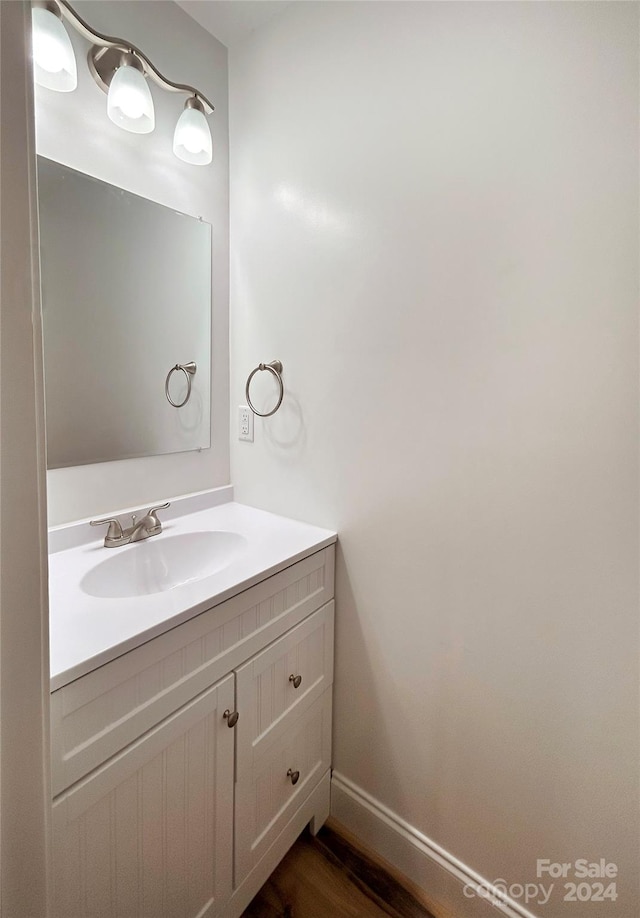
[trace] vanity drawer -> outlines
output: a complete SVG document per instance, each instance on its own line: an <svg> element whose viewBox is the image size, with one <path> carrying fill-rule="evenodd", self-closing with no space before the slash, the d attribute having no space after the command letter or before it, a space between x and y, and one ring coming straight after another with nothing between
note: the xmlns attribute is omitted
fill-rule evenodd
<svg viewBox="0 0 640 918"><path fill-rule="evenodd" d="M234 887L237 888L274 841L295 811L304 801L330 767L332 698L329 687L313 705L290 724L283 737L272 737L272 741L255 756L251 768L238 777L236 785Z"/></svg>
<svg viewBox="0 0 640 918"><path fill-rule="evenodd" d="M236 670L236 707L240 715L236 731L238 770L249 769L262 748L285 733L290 723L310 707L333 682L334 606L333 600L311 615L241 667Z"/></svg>
<svg viewBox="0 0 640 918"><path fill-rule="evenodd" d="M334 546L329 546L245 591L184 623L56 691L51 696L52 780L54 796L64 790L201 692L332 599L334 584Z"/></svg>

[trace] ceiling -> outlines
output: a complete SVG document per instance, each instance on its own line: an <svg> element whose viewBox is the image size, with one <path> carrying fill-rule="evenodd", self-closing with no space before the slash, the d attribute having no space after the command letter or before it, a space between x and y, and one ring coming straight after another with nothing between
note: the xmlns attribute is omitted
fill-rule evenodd
<svg viewBox="0 0 640 918"><path fill-rule="evenodd" d="M293 0L176 0L178 5L203 27L226 46L231 48L241 42L252 32L263 25L290 5Z"/></svg>

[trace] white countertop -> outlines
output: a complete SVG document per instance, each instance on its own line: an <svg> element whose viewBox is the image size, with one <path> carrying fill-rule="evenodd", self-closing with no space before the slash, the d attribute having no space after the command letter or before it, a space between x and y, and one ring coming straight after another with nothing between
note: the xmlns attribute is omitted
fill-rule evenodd
<svg viewBox="0 0 640 918"><path fill-rule="evenodd" d="M97 564L115 552L136 551L140 546L134 544L107 550L103 545L104 533L96 540L79 544L53 552L49 556L50 646L51 690L55 690L184 621L250 587L258 582L336 541L334 532L231 502L163 520L163 532L152 539L196 531L220 530L238 533L247 540L248 548L225 568L201 580L189 582L166 591L128 598L100 598L86 594L80 587L81 578ZM73 542L66 531L61 538L51 538L51 545Z"/></svg>

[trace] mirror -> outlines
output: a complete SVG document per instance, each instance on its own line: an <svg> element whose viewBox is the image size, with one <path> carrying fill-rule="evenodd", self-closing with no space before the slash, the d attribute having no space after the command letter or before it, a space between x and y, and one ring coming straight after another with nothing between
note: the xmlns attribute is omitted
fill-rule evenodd
<svg viewBox="0 0 640 918"><path fill-rule="evenodd" d="M210 446L211 256L211 225L38 156L38 186L48 468L54 468L205 448ZM176 369L165 383L172 368L195 363L195 373Z"/></svg>

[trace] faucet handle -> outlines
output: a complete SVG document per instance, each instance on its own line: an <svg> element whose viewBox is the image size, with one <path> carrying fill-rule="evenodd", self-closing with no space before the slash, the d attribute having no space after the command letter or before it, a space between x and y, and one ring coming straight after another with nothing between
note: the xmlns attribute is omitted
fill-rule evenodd
<svg viewBox="0 0 640 918"><path fill-rule="evenodd" d="M112 518L97 520L90 520L90 526L96 526L106 524L110 524L105 538L105 546L109 542L117 541L123 538L123 531L119 520Z"/></svg>
<svg viewBox="0 0 640 918"><path fill-rule="evenodd" d="M171 505L168 501L163 504L149 509L145 515L145 519L147 522L147 529L151 531L152 530L161 531L161 522L157 516L157 511L166 509Z"/></svg>

